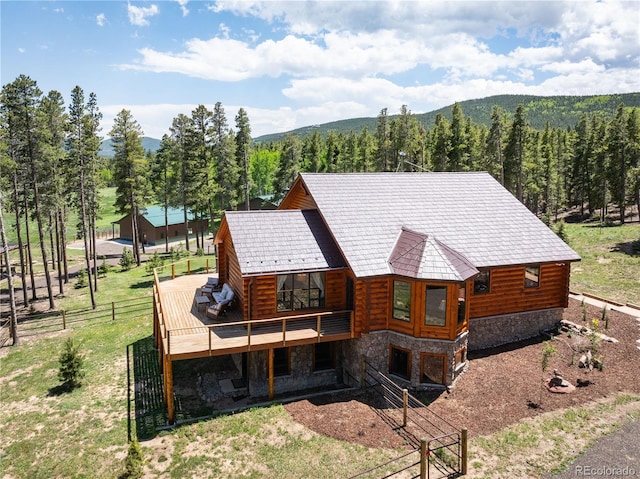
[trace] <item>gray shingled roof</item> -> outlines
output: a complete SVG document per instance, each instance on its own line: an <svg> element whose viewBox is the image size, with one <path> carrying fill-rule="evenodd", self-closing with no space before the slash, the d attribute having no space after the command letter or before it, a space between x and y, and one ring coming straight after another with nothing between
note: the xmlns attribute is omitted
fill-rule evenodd
<svg viewBox="0 0 640 479"><path fill-rule="evenodd" d="M262 210L251 211L226 212L225 215L241 270L243 275L299 271L322 270L345 267L346 265L318 212L314 210Z"/></svg>
<svg viewBox="0 0 640 479"><path fill-rule="evenodd" d="M448 247L439 241L432 235L427 235L413 231L403 227L396 241L388 261L392 273L413 278L448 281L464 281L479 272L464 256Z"/></svg>
<svg viewBox="0 0 640 479"><path fill-rule="evenodd" d="M492 266L580 260L579 256L512 195L487 173L381 173L313 174L307 173L301 175L306 188L315 201L327 225L355 275L361 277L390 274L391 270L388 261L402 227L426 235L434 235L439 242L466 258L476 268Z"/></svg>

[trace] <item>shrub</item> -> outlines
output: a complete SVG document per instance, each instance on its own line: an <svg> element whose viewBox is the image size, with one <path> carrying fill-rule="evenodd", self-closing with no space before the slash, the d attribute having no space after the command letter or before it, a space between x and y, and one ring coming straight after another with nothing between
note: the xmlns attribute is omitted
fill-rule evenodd
<svg viewBox="0 0 640 479"><path fill-rule="evenodd" d="M88 276L86 270L87 269L81 268L78 272L76 278L75 288L78 289L84 288L88 286Z"/></svg>
<svg viewBox="0 0 640 479"><path fill-rule="evenodd" d="M162 269L164 265L164 260L157 251L156 251L149 260L146 264L145 268L148 273L152 273L155 268Z"/></svg>
<svg viewBox="0 0 640 479"><path fill-rule="evenodd" d="M204 256L204 249L202 247L198 247L200 248L197 248L196 255L197 256L201 257Z"/></svg>
<svg viewBox="0 0 640 479"><path fill-rule="evenodd" d="M106 261L106 257L102 255L102 263L98 266L97 271L99 276L106 276L112 270L112 266Z"/></svg>
<svg viewBox="0 0 640 479"><path fill-rule="evenodd" d="M568 243L568 239L564 221L561 221L557 223L555 230L556 235L566 243Z"/></svg>
<svg viewBox="0 0 640 479"><path fill-rule="evenodd" d="M119 477L123 479L136 479L141 478L143 474L144 460L141 447L138 441L134 439L129 445L128 454L125 461L125 472Z"/></svg>
<svg viewBox="0 0 640 479"><path fill-rule="evenodd" d="M134 258L132 250L124 247L123 251L122 256L119 262L120 266L121 266L122 270L127 271L131 269L135 263L135 258Z"/></svg>
<svg viewBox="0 0 640 479"><path fill-rule="evenodd" d="M79 346L75 345L72 338L67 338L64 344L64 348L59 358L60 367L58 374L58 379L62 382L64 387L71 390L77 387L81 386L81 381L84 377L84 357L79 351Z"/></svg>

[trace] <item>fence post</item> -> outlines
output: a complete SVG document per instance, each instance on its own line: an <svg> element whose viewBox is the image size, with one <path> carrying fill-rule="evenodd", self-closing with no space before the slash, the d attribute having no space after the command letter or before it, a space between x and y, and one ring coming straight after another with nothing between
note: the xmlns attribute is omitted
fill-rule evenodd
<svg viewBox="0 0 640 479"><path fill-rule="evenodd" d="M172 279L175 279L175 263L172 263L171 267L171 271Z"/></svg>
<svg viewBox="0 0 640 479"><path fill-rule="evenodd" d="M428 470L427 451L427 441L423 437L420 441L420 479L426 479Z"/></svg>
<svg viewBox="0 0 640 479"><path fill-rule="evenodd" d="M115 302L112 302L112 320L115 321Z"/></svg>
<svg viewBox="0 0 640 479"><path fill-rule="evenodd" d="M467 472L467 460L468 432L466 427L461 430L461 455L462 457L461 472L464 476Z"/></svg>
<svg viewBox="0 0 640 479"><path fill-rule="evenodd" d="M403 393L403 427L407 427L407 422L408 402L408 391L405 387L402 391Z"/></svg>
<svg viewBox="0 0 640 479"><path fill-rule="evenodd" d="M361 376L361 387L363 390L366 389L366 361L364 357L361 360L361 372L360 370Z"/></svg>
<svg viewBox="0 0 640 479"><path fill-rule="evenodd" d="M64 329L66 329L66 314L64 308L62 311L63 328Z"/></svg>
<svg viewBox="0 0 640 479"><path fill-rule="evenodd" d="M206 262L205 271L208 275L209 272L209 258L206 258Z"/></svg>
<svg viewBox="0 0 640 479"><path fill-rule="evenodd" d="M189 260L191 259L187 260L187 274L191 275L191 260Z"/></svg>

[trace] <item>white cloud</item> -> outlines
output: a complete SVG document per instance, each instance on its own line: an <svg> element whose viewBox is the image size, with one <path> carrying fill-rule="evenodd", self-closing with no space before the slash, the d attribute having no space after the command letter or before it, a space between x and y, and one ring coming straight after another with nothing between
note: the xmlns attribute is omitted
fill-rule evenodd
<svg viewBox="0 0 640 479"><path fill-rule="evenodd" d="M103 26L107 23L106 15L103 13L101 13L97 15L96 18L97 25L102 27Z"/></svg>
<svg viewBox="0 0 640 479"><path fill-rule="evenodd" d="M157 5L153 4L149 7L137 7L128 3L127 5L128 17L131 24L138 26L148 26L149 22L147 18L153 16L157 15L159 13L159 9Z"/></svg>
<svg viewBox="0 0 640 479"><path fill-rule="evenodd" d="M26 49L21 47L19 47L18 50L18 52L22 54L26 52Z"/></svg>
<svg viewBox="0 0 640 479"><path fill-rule="evenodd" d="M185 17L189 14L189 10L187 9L187 5L189 0L175 0L179 5L181 9L183 17Z"/></svg>

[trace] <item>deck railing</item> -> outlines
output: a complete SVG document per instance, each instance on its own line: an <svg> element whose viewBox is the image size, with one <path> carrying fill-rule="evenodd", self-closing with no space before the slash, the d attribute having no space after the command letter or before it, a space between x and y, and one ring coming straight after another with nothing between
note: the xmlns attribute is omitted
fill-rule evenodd
<svg viewBox="0 0 640 479"><path fill-rule="evenodd" d="M241 347L250 350L257 345L259 336L268 335L278 335L278 340L272 337L267 344L282 347L301 338L295 337L295 332L301 329L312 329L316 331L313 337L306 336L301 340L320 342L324 338L352 336L353 332L353 313L349 310L310 313L292 316L284 316L265 319L238 321L193 327L172 329L167 329L160 318L162 337L166 339L167 349L167 354L171 355L171 345L172 339L178 336L208 334L208 350L210 355L217 349L225 349L224 340L233 340L234 347Z"/></svg>

